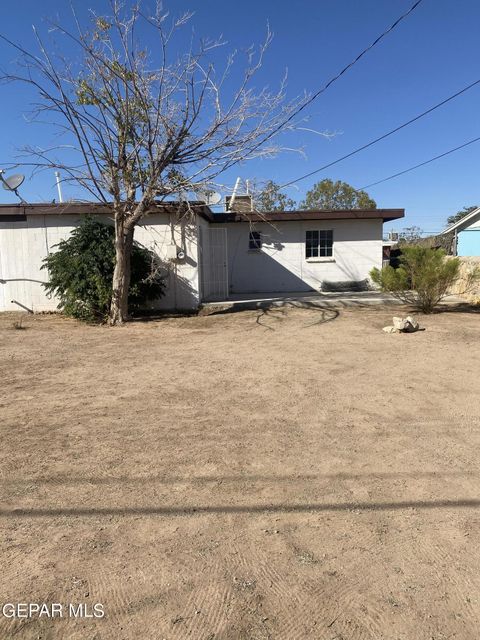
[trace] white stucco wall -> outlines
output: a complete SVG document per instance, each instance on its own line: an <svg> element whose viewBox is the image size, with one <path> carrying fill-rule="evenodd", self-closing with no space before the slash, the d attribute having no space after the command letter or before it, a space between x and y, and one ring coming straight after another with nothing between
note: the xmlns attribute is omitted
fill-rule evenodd
<svg viewBox="0 0 480 640"><path fill-rule="evenodd" d="M144 223L136 228L135 240L158 255L164 265L167 288L165 297L152 304L152 308L167 310L193 310L197 308L202 295L202 279L205 291L218 285L221 256L216 248L217 263L212 258L212 237L218 245L221 234L212 230L224 229L226 233L228 289L230 293L283 292L297 292L321 289L322 282L362 281L368 278L372 266L382 266L382 220L297 221L276 222L276 228L269 223L260 223L254 228L262 233L263 246L261 251L248 251L249 229L248 223L210 224L200 218L189 226L172 225L168 214L155 214L145 219ZM18 310L24 307L36 312L57 310L57 301L48 297L41 283L49 278L44 270L40 269L43 259L60 240L67 238L79 221L79 216L63 215L29 215L25 222L0 222L0 310ZM305 259L305 231L333 229L333 259ZM171 260L173 245L186 251L185 261ZM199 254L199 234L200 228L203 247L202 260ZM98 216L102 221L109 222L108 216ZM218 295L212 297L206 299L220 299Z"/></svg>
<svg viewBox="0 0 480 640"><path fill-rule="evenodd" d="M261 251L248 251L249 229L248 223L233 223L224 225L227 230L229 282L230 293L280 292L297 292L321 289L322 281L338 282L353 281L361 281L369 278L369 271L374 267L382 268L382 219L370 220L336 220L288 221L276 223L276 229L270 223L262 223L255 225L255 230L261 232L263 245ZM307 230L322 230L333 229L333 257L329 259L305 259L305 234Z"/></svg>
<svg viewBox="0 0 480 640"><path fill-rule="evenodd" d="M168 214L156 214L147 217L144 224L138 225L135 231L135 240L158 255L165 264L164 274L166 278L167 288L165 296L154 304L155 309L187 311L197 309L200 302L199 287L198 242L198 228L196 222L185 224L175 224ZM178 248L184 250L186 256L184 260L168 260L169 246L174 245Z"/></svg>
<svg viewBox="0 0 480 640"><path fill-rule="evenodd" d="M0 217L0 311L13 310L20 310L22 306L35 312L57 310L57 301L48 297L41 283L48 279L46 271L40 269L44 257L50 252L55 251L54 245L67 238L72 230L79 223L79 216L61 215L30 215L25 222L2 222ZM197 238L197 228L196 223L186 227L171 224L168 214L156 214L146 218L144 224L138 226L135 231L135 240L156 253L165 265L165 273L167 284L166 295L160 300L152 303L152 307L158 309L192 310L197 308L199 301L199 288ZM174 243L186 252L186 259L181 261L170 260L171 251L170 246ZM109 222L108 216L98 216L104 222Z"/></svg>

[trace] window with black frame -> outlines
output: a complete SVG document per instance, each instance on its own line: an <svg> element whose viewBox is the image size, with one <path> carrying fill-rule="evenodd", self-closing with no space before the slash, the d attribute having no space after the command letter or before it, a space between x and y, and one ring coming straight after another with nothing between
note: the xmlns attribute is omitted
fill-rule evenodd
<svg viewBox="0 0 480 640"><path fill-rule="evenodd" d="M262 247L262 241L260 232L254 231L250 231L249 236L249 250L260 250Z"/></svg>
<svg viewBox="0 0 480 640"><path fill-rule="evenodd" d="M313 230L311 231L306 231L306 259L310 258L333 257L333 230Z"/></svg>

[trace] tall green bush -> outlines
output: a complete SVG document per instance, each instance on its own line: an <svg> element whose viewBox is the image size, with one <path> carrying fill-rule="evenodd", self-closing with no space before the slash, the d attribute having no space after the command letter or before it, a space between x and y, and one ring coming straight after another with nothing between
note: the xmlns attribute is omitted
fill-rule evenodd
<svg viewBox="0 0 480 640"><path fill-rule="evenodd" d="M112 281L115 261L114 228L87 216L71 233L70 237L56 245L57 250L46 257L43 262L42 269L48 269L49 281L43 285L49 294L57 296L59 300L58 306L66 315L89 322L105 321L109 312L112 294ZM131 280L129 292L129 310L134 311L150 300L157 299L164 294L164 280L156 274L156 256L137 243L134 243L131 259Z"/></svg>
<svg viewBox="0 0 480 640"><path fill-rule="evenodd" d="M372 281L380 287L382 291L390 293L404 302L412 304L424 313L431 313L441 300L447 295L450 288L459 276L460 262L458 258L445 259L446 254L443 249L434 249L421 246L408 246L403 248L398 269L388 266L381 269L374 268L370 273Z"/></svg>

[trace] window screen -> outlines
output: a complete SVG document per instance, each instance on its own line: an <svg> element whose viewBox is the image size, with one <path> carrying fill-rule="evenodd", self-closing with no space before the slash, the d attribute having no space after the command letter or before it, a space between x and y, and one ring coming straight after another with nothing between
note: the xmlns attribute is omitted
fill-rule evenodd
<svg viewBox="0 0 480 640"><path fill-rule="evenodd" d="M331 257L333 254L333 230L315 230L313 231L306 231L306 258L323 257Z"/></svg>

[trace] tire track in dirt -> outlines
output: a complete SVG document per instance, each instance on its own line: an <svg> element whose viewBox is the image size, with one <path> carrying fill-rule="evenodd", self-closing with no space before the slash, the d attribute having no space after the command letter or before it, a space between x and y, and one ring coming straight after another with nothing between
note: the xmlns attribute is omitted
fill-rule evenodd
<svg viewBox="0 0 480 640"><path fill-rule="evenodd" d="M97 564L89 582L89 601L103 603L107 624L98 623L102 639L118 639L118 627L131 628L139 619L148 620L154 613L156 618L159 612L164 615L168 589L166 582L158 583L158 573L155 569L155 565L146 571L137 566L134 570L130 569L127 574L114 566L110 569L99 563ZM108 624L109 620L114 624Z"/></svg>
<svg viewBox="0 0 480 640"><path fill-rule="evenodd" d="M131 583L125 581L124 577L117 574L114 570L109 571L100 561L91 575L89 582L91 597L97 602L104 603L107 613L111 617L119 617L125 614L128 610L135 595L130 587Z"/></svg>
<svg viewBox="0 0 480 640"><path fill-rule="evenodd" d="M180 615L180 624L175 625L172 635L172 640L183 640L187 638L199 639L209 637L215 638L225 630L227 620L226 611L232 600L232 589L226 584L220 584L218 580L213 579L206 585L193 589Z"/></svg>
<svg viewBox="0 0 480 640"><path fill-rule="evenodd" d="M186 638L216 638L224 632L227 623L228 613L233 601L233 589L224 576L223 558L206 559L204 550L198 550L193 554L200 564L199 573L202 577L208 572L208 584L200 579L200 584L194 583L181 609L177 610L176 618L171 623L175 625L168 635L172 640L182 640Z"/></svg>
<svg viewBox="0 0 480 640"><path fill-rule="evenodd" d="M315 540L314 553L303 545L302 538L304 531L300 532L295 528L291 531L287 530L283 536L290 555L298 564L297 579L292 589L296 589L296 599L295 614L297 618L316 619L315 632L322 630L327 635L335 624L337 628L342 628L348 638L357 639L382 637L382 612L373 599L370 587L375 584L374 563L361 561L363 557L377 542L377 520L353 511L337 519L333 529L339 531L336 544L324 545ZM350 541L355 532L353 531L361 528L362 547L352 548ZM347 577L343 571L343 565L353 563L357 566ZM349 621L346 627L345 620Z"/></svg>
<svg viewBox="0 0 480 640"><path fill-rule="evenodd" d="M372 587L376 582L377 563L356 560L357 567L348 578L338 571L330 571L326 568L343 565L342 555L352 553L349 543L350 536L341 537L333 565L331 560L320 559L311 553L298 547L294 538L287 530L281 536L282 545L288 549L288 554L299 563L298 571L294 572L289 568L289 582L276 571L271 563L261 561L257 554L255 561L260 573L271 585L271 591L275 595L274 610L284 611L284 602L289 602L289 616L279 620L276 628L281 629L281 638L304 638L308 632L308 625L314 625L314 632L328 634L341 631L348 638L354 640L370 640L384 637L388 614L372 593ZM364 553L377 542L376 520L362 524L362 540L365 544L358 552ZM255 547L249 550L249 557L255 557ZM351 558L345 558L345 563L351 563ZM350 532L348 525L343 526Z"/></svg>
<svg viewBox="0 0 480 640"><path fill-rule="evenodd" d="M474 581L468 567L470 559L465 550L465 557L459 560L459 548L452 552L448 551L448 543L439 540L442 536L441 532L435 530L435 537L422 535L415 538L415 563L423 567L428 567L427 571L432 573L430 588L434 588L438 600L443 599L450 603L449 607L451 610L453 601L455 610L461 617L463 623L474 638L477 634L480 617L478 607L473 606L478 599L477 595L480 591L480 579ZM473 598L469 597L473 593Z"/></svg>
<svg viewBox="0 0 480 640"><path fill-rule="evenodd" d="M2 580L5 585L11 585L28 584L31 579L31 568L25 555L31 551L27 543L14 544L16 545L7 546L7 544L3 544L3 550L8 553L8 562L3 563L1 568ZM2 534L2 540L5 540L5 536ZM38 557L35 559L38 561Z"/></svg>
<svg viewBox="0 0 480 640"><path fill-rule="evenodd" d="M262 618L265 617L255 609L262 604L262 596L257 589L257 579L252 573L251 562L245 561L243 554L238 554L238 546L229 544L219 558L205 567L209 575L209 582L207 588L200 586L192 589L179 617L184 617L186 628L176 627L173 637L174 640L182 640L186 638L218 638L257 637L257 631L262 638L264 633Z"/></svg>
<svg viewBox="0 0 480 640"><path fill-rule="evenodd" d="M33 631L33 627L38 628L38 622L34 619L7 619L2 616L0 619L0 638L7 640L14 638L36 638L39 636Z"/></svg>
<svg viewBox="0 0 480 640"><path fill-rule="evenodd" d="M254 589L264 597L265 607L262 607L262 618L270 618L275 621L275 626L277 637L292 640L303 640L305 636L305 619L309 619L304 615L308 607L297 581L287 581L284 576L276 570L274 563L261 549L261 545L251 542L247 547L243 541L241 546L234 543L232 547L235 552L233 567L237 575L237 583L241 584L246 581L254 584ZM283 542L278 543L274 546L284 547ZM270 536L277 536L273 532ZM280 616L278 612L282 612Z"/></svg>
<svg viewBox="0 0 480 640"><path fill-rule="evenodd" d="M296 583L296 599L295 614L296 618L315 620L315 629L319 634L322 629L324 634L330 633L334 636L335 632L352 640L371 640L375 638L383 638L384 627L381 608L376 606L369 588L374 582L374 572L369 570L366 566L360 566L347 577L341 571L327 571L321 561L312 560L312 564L305 566ZM291 627L285 624L285 629L288 634ZM312 576L313 571L317 574Z"/></svg>
<svg viewBox="0 0 480 640"><path fill-rule="evenodd" d="M371 640L384 637L385 621L381 609L374 604L370 593L370 598L361 596L366 592L366 587L370 584L373 577L369 572L361 571L362 578L356 581L340 576L335 578L336 584L332 590L332 582L325 583L319 588L318 581L310 578L304 585L305 596L309 600L313 599L321 604L325 613L321 616L325 634L330 629L352 640ZM359 570L357 575L361 575Z"/></svg>

